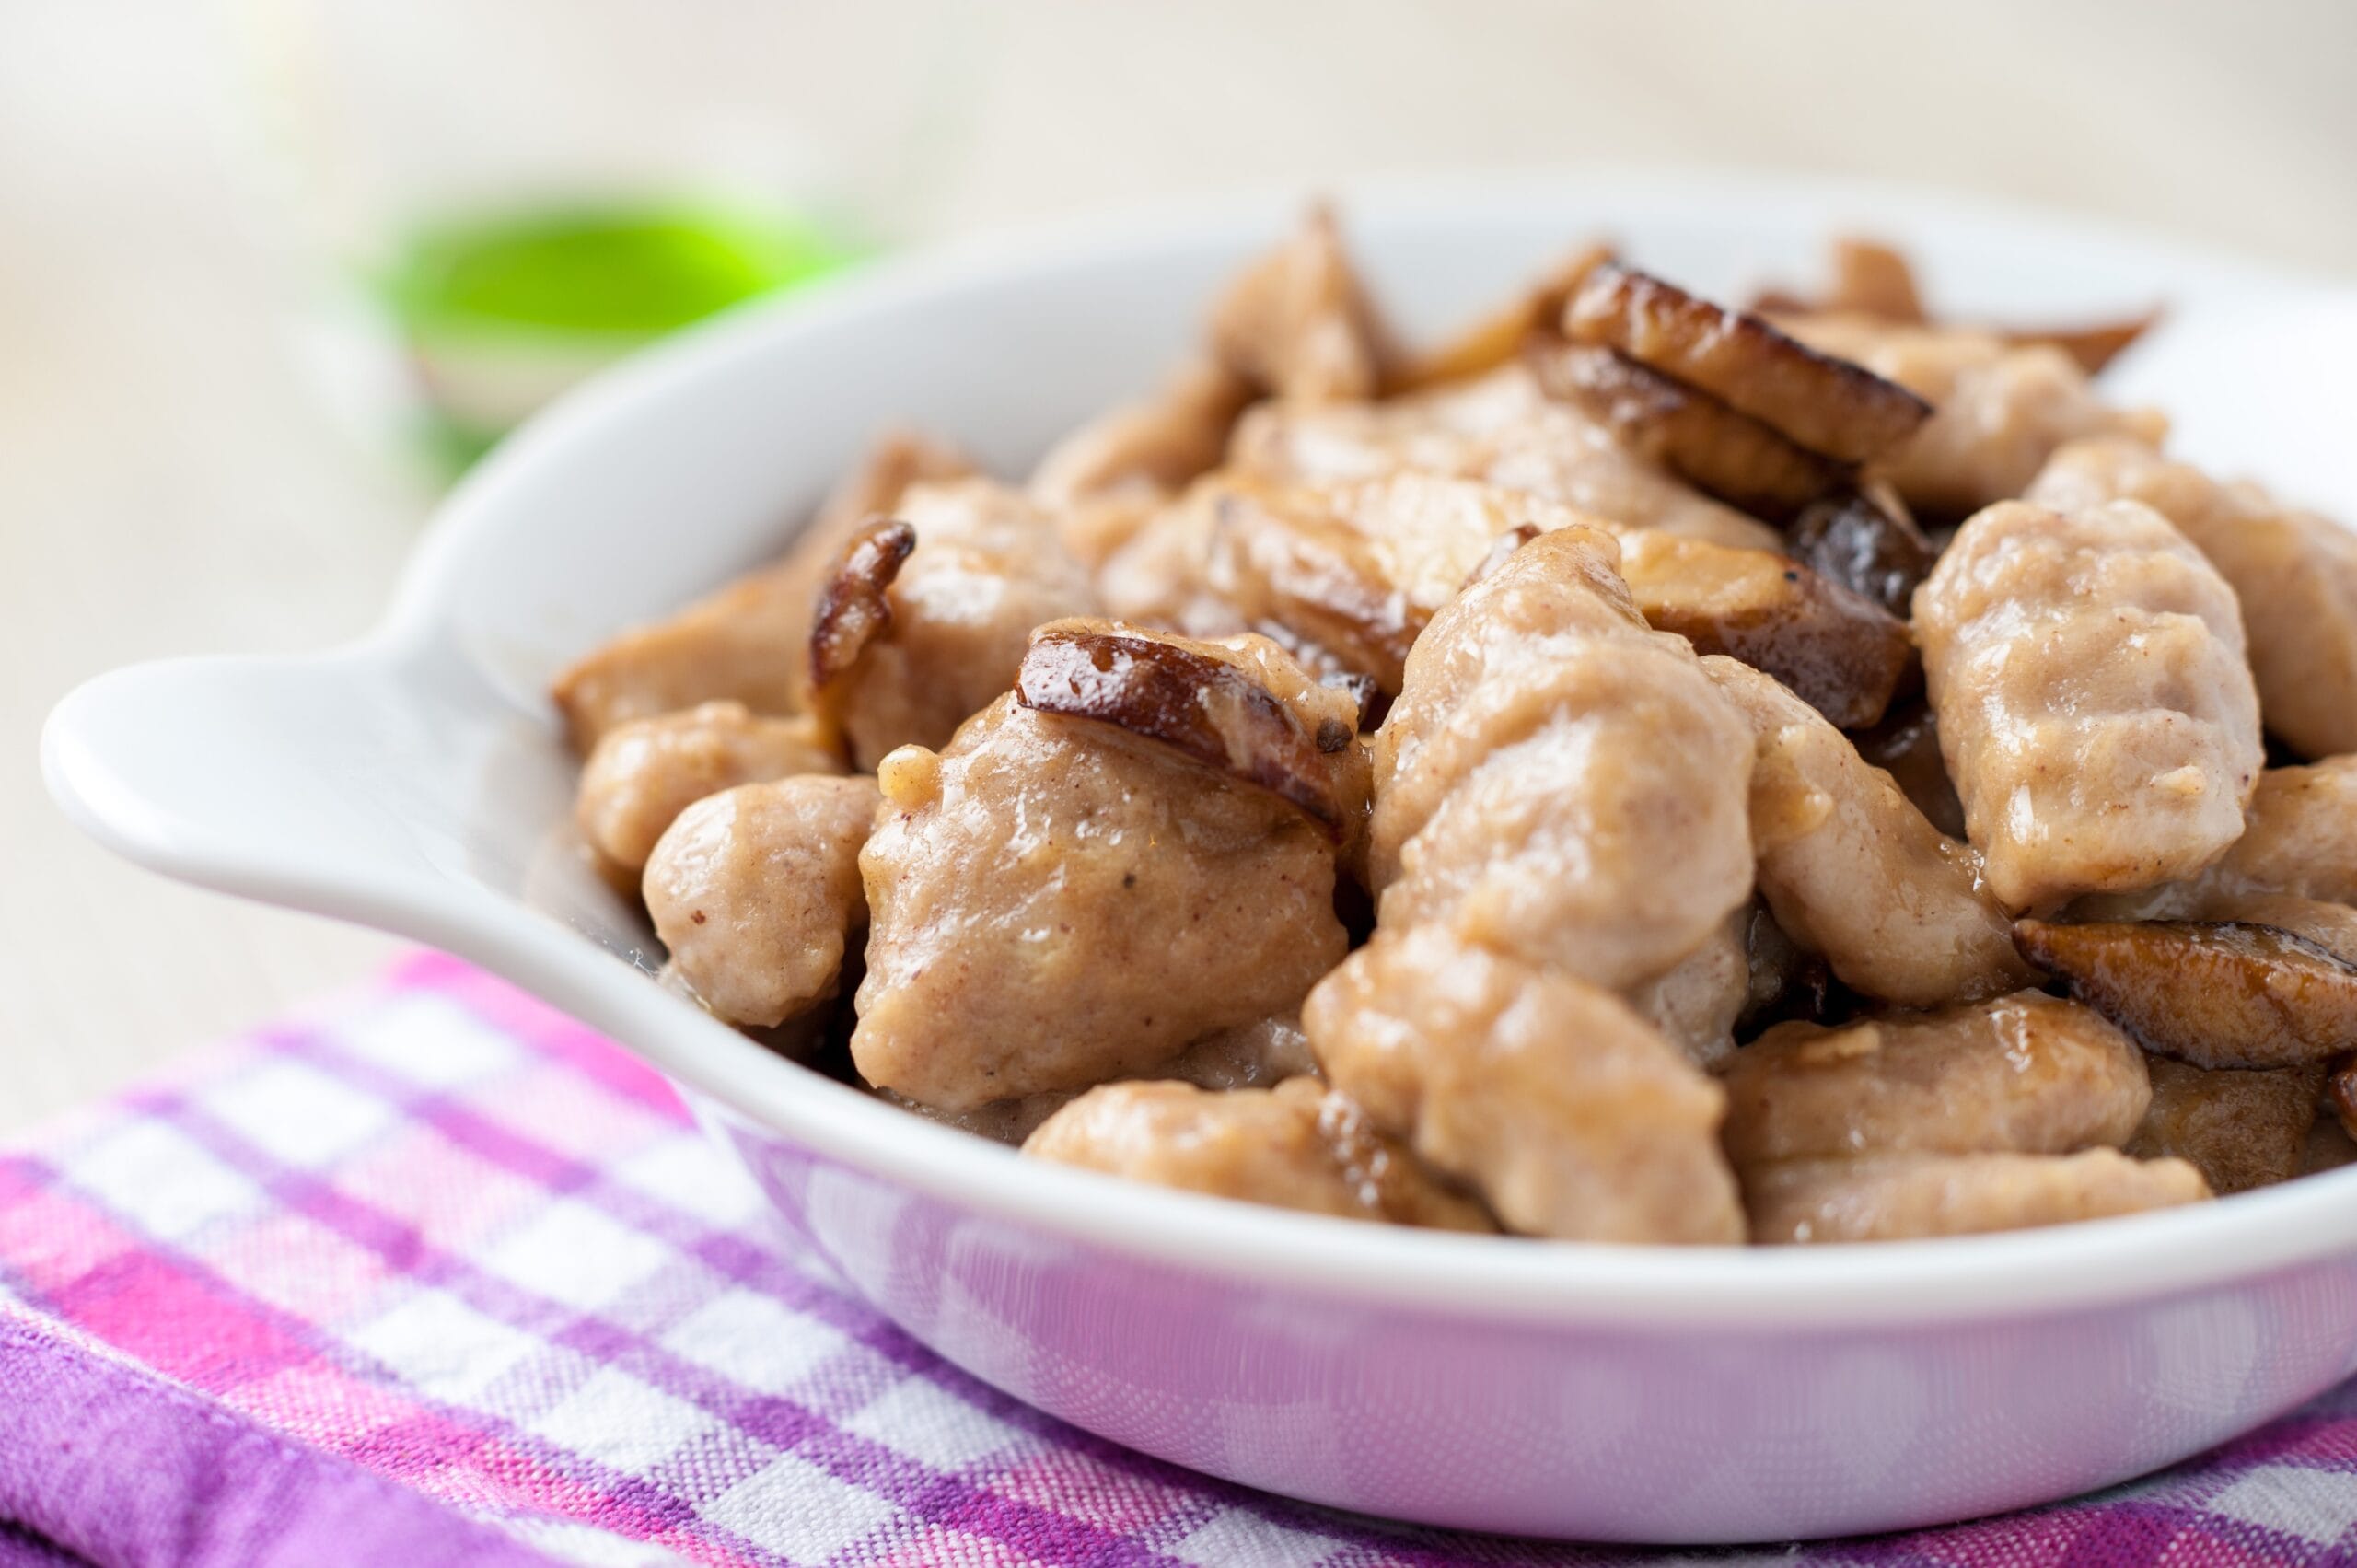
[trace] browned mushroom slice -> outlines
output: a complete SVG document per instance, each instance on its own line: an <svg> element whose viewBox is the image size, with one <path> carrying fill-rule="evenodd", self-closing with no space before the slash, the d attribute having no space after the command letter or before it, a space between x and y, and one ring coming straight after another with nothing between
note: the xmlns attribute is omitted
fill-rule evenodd
<svg viewBox="0 0 2357 1568"><path fill-rule="evenodd" d="M1922 398L1856 365L1808 348L1757 317L1725 309L1643 273L1608 261L1590 271L1564 313L1563 331L1575 341L1610 346L1640 363L1713 395L1813 451L1847 462L1864 462L1891 448L1914 432L1933 412Z"/></svg>
<svg viewBox="0 0 2357 1568"><path fill-rule="evenodd" d="M814 692L822 692L850 669L869 642L890 624L893 611L886 593L917 544L915 531L906 523L878 517L859 528L843 547L833 571L819 587L809 636L808 675Z"/></svg>
<svg viewBox="0 0 2357 1568"><path fill-rule="evenodd" d="M1223 365L1256 389L1306 402L1371 399L1378 389L1385 354L1381 334L1329 209L1313 207L1300 229L1238 275L1214 306L1208 328L1213 352Z"/></svg>
<svg viewBox="0 0 2357 1568"><path fill-rule="evenodd" d="M2215 895L2189 913L2193 919L2238 922L2271 927L2309 940L2348 962L2357 965L2357 908L2344 903L2278 894Z"/></svg>
<svg viewBox="0 0 2357 1568"><path fill-rule="evenodd" d="M1591 243L1562 261L1507 305L1485 316L1436 349L1415 356L1391 372L1384 390L1388 394L1409 392L1442 383L1471 379L1512 362L1535 332L1552 330L1573 291L1594 267L1609 258L1608 247Z"/></svg>
<svg viewBox="0 0 2357 1568"><path fill-rule="evenodd" d="M1229 600L1257 626L1271 622L1329 655L1341 668L1366 675L1382 692L1398 692L1406 658L1432 610L1393 581L1363 532L1342 515L1337 496L1315 490L1238 483L1223 487L1211 496L1210 576Z"/></svg>
<svg viewBox="0 0 2357 1568"><path fill-rule="evenodd" d="M1622 574L1642 613L1653 628L1683 635L1702 654L1724 654L1773 676L1841 729L1868 726L1880 718L1909 672L1914 655L1904 624L1871 602L1794 562L1765 552L1717 545L1643 530L1622 540Z"/></svg>
<svg viewBox="0 0 2357 1568"><path fill-rule="evenodd" d="M2015 944L2031 962L2067 980L2073 995L2114 1020L2152 1051L2207 1067L2275 1068L2325 1061L2357 1049L2357 968L2315 942L2274 927L2241 922L2165 922L2068 924L2026 920L2015 923Z"/></svg>
<svg viewBox="0 0 2357 1568"><path fill-rule="evenodd" d="M1016 700L1024 708L1105 723L1154 740L1281 796L1339 836L1345 818L1320 749L1338 750L1350 743L1350 736L1313 737L1289 709L1237 667L1172 642L1125 631L1087 631L1050 626L1038 632L1017 675Z"/></svg>
<svg viewBox="0 0 2357 1568"><path fill-rule="evenodd" d="M1546 338L1532 341L1526 356L1541 389L1604 425L1630 451L1675 473L1713 497L1775 524L1792 523L1812 501L1849 481L1851 467L1799 447L1771 427L1713 398L1695 391L1610 348Z"/></svg>
<svg viewBox="0 0 2357 1568"><path fill-rule="evenodd" d="M2158 322L2163 312L2156 308L2131 318L2073 328L2004 329L1997 334L2006 342L2016 346L2050 345L2069 355L2087 376L2095 376Z"/></svg>
<svg viewBox="0 0 2357 1568"><path fill-rule="evenodd" d="M1867 598L1900 620L1909 616L1912 593L1936 563L1936 551L1901 507L1884 505L1861 490L1844 489L1820 497L1803 509L1787 532L1788 552L1826 579Z"/></svg>
<svg viewBox="0 0 2357 1568"><path fill-rule="evenodd" d="M2262 1070L2208 1069L2156 1056L2147 1063L2154 1096L2142 1122L2124 1151L2141 1158L2177 1156L2199 1167L2213 1192L2222 1195L2286 1180L2300 1173L2322 1083L2322 1067Z"/></svg>

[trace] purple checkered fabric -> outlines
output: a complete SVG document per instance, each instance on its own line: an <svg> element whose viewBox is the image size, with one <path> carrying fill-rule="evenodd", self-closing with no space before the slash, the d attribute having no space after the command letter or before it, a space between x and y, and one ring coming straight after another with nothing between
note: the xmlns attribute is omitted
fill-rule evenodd
<svg viewBox="0 0 2357 1568"><path fill-rule="evenodd" d="M1391 1527L1260 1495L1141 1458L1037 1414L945 1365L841 1289L774 1229L743 1175L702 1141L666 1086L610 1043L454 959L419 957L368 990L201 1059L118 1101L73 1116L0 1160L0 1565L509 1563L1167 1564L1608 1563L1648 1556ZM2343 1562L2357 1544L2357 1395L2346 1388L2242 1443L2101 1498L1948 1530L1759 1553L1710 1553L1712 1560L2118 1565Z"/></svg>

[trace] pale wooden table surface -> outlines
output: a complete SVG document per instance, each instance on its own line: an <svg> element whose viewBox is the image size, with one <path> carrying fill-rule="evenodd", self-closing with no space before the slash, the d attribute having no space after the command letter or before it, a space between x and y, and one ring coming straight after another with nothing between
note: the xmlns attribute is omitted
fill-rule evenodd
<svg viewBox="0 0 2357 1568"><path fill-rule="evenodd" d="M220 60L220 16L189 4L17 0L0 10L0 1131L113 1086L172 1051L265 1017L296 996L359 976L393 949L380 938L177 888L113 862L68 830L41 793L33 745L42 713L74 681L126 661L173 653L308 648L354 634L372 620L431 497L333 418L289 346L299 282L238 158L237 79ZM1103 6L1028 0L992 8L973 47L970 119L923 219L934 229L971 226L1159 191L1327 180L1374 169L1643 161L1793 167L1916 178L2074 206L2357 276L2357 116L2342 80L2357 48L2357 9L2326 0L2256 6L1985 4L1966 8L1838 4L1241 3ZM810 50L827 48L837 8L805 5L786 13Z"/></svg>

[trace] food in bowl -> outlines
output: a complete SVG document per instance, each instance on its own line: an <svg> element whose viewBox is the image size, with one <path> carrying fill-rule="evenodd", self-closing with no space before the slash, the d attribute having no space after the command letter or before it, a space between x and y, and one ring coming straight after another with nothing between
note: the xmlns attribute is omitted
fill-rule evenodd
<svg viewBox="0 0 2357 1568"><path fill-rule="evenodd" d="M1894 253L1844 245L1830 296L1725 309L1590 248L1453 343L1411 354L1387 331L1329 216L1319 213L1220 297L1197 364L1060 442L1018 485L914 433L880 440L781 561L586 656L554 690L584 765L577 819L594 854L643 896L678 988L720 1017L899 1104L1052 1160L1207 1193L1375 1221L1552 1238L1691 1244L1827 1242L1980 1233L2194 1202L2357 1156L2338 1124L2357 1025L2357 541L2325 521L2166 459L2159 415L2108 406L2090 378L2131 327L2045 336L1933 323Z"/></svg>

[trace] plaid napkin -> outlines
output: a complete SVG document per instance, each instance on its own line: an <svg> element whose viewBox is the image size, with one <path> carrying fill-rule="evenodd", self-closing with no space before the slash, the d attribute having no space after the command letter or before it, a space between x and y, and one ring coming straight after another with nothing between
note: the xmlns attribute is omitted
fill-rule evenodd
<svg viewBox="0 0 2357 1568"><path fill-rule="evenodd" d="M946 1366L857 1302L769 1224L750 1183L700 1138L663 1083L610 1043L455 959L417 957L366 992L261 1032L0 1156L0 1564L1168 1564L1613 1563L1649 1556L1393 1527L1262 1496L1129 1453L1031 1411ZM2357 1391L2346 1388L2254 1437L2156 1478L2068 1506L1938 1532L1713 1559L2031 1566L2357 1562Z"/></svg>

